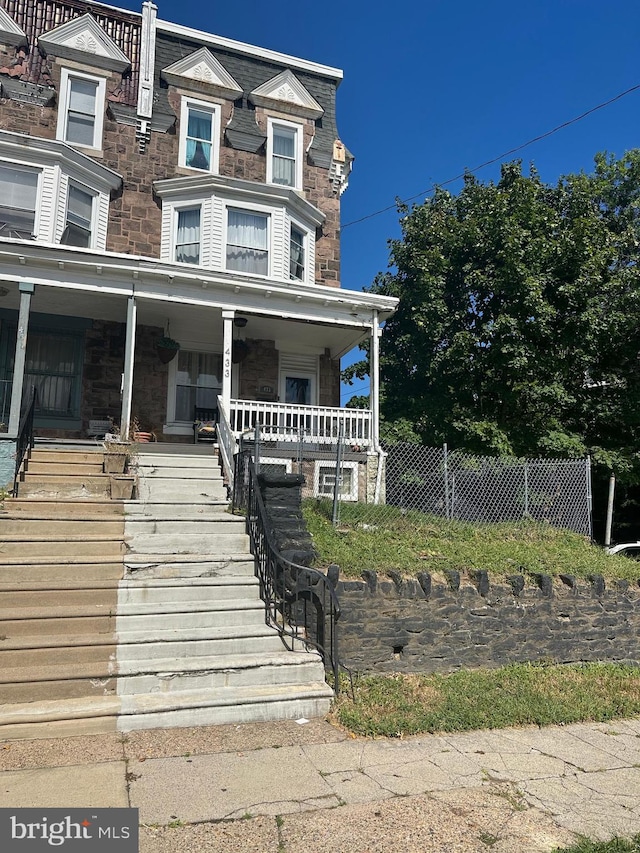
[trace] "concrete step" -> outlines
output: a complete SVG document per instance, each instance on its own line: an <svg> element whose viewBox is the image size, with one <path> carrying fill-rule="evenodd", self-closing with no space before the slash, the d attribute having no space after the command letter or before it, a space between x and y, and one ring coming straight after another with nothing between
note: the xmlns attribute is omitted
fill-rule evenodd
<svg viewBox="0 0 640 853"><path fill-rule="evenodd" d="M134 697L95 696L70 699L0 705L0 738L7 740L22 738L45 738L104 732L116 730L129 731L174 726L189 726L305 718L323 716L328 712L332 693L324 681L300 685L277 685L258 689L251 687L229 688L223 691L200 690L171 694L146 694Z"/></svg>
<svg viewBox="0 0 640 853"><path fill-rule="evenodd" d="M127 501L124 505L127 519L133 521L149 519L166 520L179 520L183 519L189 521L214 519L223 516L229 518L228 510L229 504L225 498L205 503L191 505L187 503L177 504L173 502Z"/></svg>
<svg viewBox="0 0 640 853"><path fill-rule="evenodd" d="M72 463L65 461L56 462L48 460L39 461L31 459L27 461L23 469L24 474L28 477L42 475L54 475L74 477L83 477L103 474L103 461L101 456L98 461L81 463L77 462Z"/></svg>
<svg viewBox="0 0 640 853"><path fill-rule="evenodd" d="M128 696L141 693L170 692L207 689L219 691L235 687L259 687L316 681L323 679L323 668L319 656L302 651L298 652L259 653L251 655L230 655L223 658L202 656L176 662L172 659L152 658L147 660L117 661L104 658L104 646L102 659L25 665L14 667L3 667L0 671L0 691L4 702L10 703L117 693Z"/></svg>
<svg viewBox="0 0 640 853"><path fill-rule="evenodd" d="M205 534L196 536L177 534L141 534L127 540L128 556L152 553L170 555L192 554L201 558L203 554L221 555L228 554L249 554L249 540L247 534L243 532L233 533Z"/></svg>
<svg viewBox="0 0 640 853"><path fill-rule="evenodd" d="M13 641L20 637L25 638L30 637L31 644L36 647L41 646L41 637L56 634L83 634L108 635L112 643L115 636L116 622L115 614L109 613L108 607L105 614L96 613L95 615L86 614L75 617L56 617L50 614L41 618L26 618L17 614L15 610L11 612L10 616L15 618L0 619L0 635ZM5 648L5 639L0 648Z"/></svg>
<svg viewBox="0 0 640 853"><path fill-rule="evenodd" d="M259 583L256 577L225 577L206 579L188 579L179 581L123 581L118 591L118 606L126 604L145 604L160 603L164 604L193 601L198 602L227 600L250 596L259 599Z"/></svg>
<svg viewBox="0 0 640 853"><path fill-rule="evenodd" d="M207 578L232 575L239 576L254 576L254 563L252 555L231 555L215 557L214 555L181 555L177 557L170 555L145 555L141 554L125 556L125 572L127 578L137 580L142 579Z"/></svg>
<svg viewBox="0 0 640 853"><path fill-rule="evenodd" d="M185 502L197 504L226 501L226 490L221 481L203 478L188 480L165 478L158 477L154 478L140 477L138 483L137 500L142 501L164 503L181 503Z"/></svg>
<svg viewBox="0 0 640 853"><path fill-rule="evenodd" d="M0 586L0 618L8 618L7 613L15 612L14 618L22 618L23 613L34 611L46 613L50 608L56 612L69 608L74 609L92 607L108 607L115 609L118 603L118 586L117 581L111 581L109 585L95 586L89 588L73 588L53 589L49 588L35 589L6 590Z"/></svg>
<svg viewBox="0 0 640 853"><path fill-rule="evenodd" d="M137 474L141 477L145 477L154 480L159 479L176 480L188 482L201 480L207 482L222 482L222 476L218 466L209 468L193 467L147 466L138 465L134 466Z"/></svg>
<svg viewBox="0 0 640 853"><path fill-rule="evenodd" d="M66 646L52 645L45 645L35 648L1 648L4 644L0 642L0 672L12 668L42 667L55 664L60 666L100 662L107 660L116 661L116 649L115 638L101 637L105 641L101 643L93 642L93 636L76 635L70 639L70 644ZM47 635L44 639L51 640L51 636ZM72 645L71 640L77 641Z"/></svg>
<svg viewBox="0 0 640 853"><path fill-rule="evenodd" d="M123 516L112 518L98 516L92 519L84 519L64 520L60 518L4 518L0 516L0 539L20 538L34 541L45 539L54 539L68 538L69 540L87 538L120 538L124 537L125 521Z"/></svg>
<svg viewBox="0 0 640 853"><path fill-rule="evenodd" d="M5 559L20 558L20 562L24 562L27 555L29 559L40 558L39 562L43 562L43 557L52 562L59 562L59 558L73 558L95 556L102 558L109 556L122 556L126 550L121 537L98 537L74 540L70 539L56 540L52 538L47 541L35 541L31 539L0 539L0 566L4 563Z"/></svg>
<svg viewBox="0 0 640 853"><path fill-rule="evenodd" d="M125 525L125 533L127 540L135 536L158 534L178 534L182 536L200 536L212 534L237 533L243 534L245 530L246 522L244 518L221 513L217 516L205 519L190 520L182 519L149 519L128 516Z"/></svg>
<svg viewBox="0 0 640 853"><path fill-rule="evenodd" d="M200 656L177 662L173 659L158 659L127 661L118 659L118 693L123 696L139 693L173 693L183 691L209 689L218 691L235 687L264 686L280 684L295 684L322 680L324 676L323 666L319 656L304 651L294 652L284 650L278 653L246 654L210 657Z"/></svg>
<svg viewBox="0 0 640 853"><path fill-rule="evenodd" d="M26 479L21 480L18 485L18 493L21 498L29 497L67 500L75 498L81 499L94 498L108 499L111 494L111 485L109 475L104 475L70 478L55 476L47 477L43 475L27 475Z"/></svg>
<svg viewBox="0 0 640 853"><path fill-rule="evenodd" d="M4 518L23 518L71 520L93 520L122 518L124 514L124 504L120 502L91 500L66 500L18 497L5 499L0 509L0 529Z"/></svg>
<svg viewBox="0 0 640 853"><path fill-rule="evenodd" d="M102 464L102 459L104 455L104 448L96 448L95 450L83 451L58 450L48 449L41 449L36 447L29 454L29 462L48 463L62 463L66 465L85 464Z"/></svg>
<svg viewBox="0 0 640 853"><path fill-rule="evenodd" d="M320 717L328 713L333 692L323 680L309 683L293 685L273 685L262 687L230 687L223 690L195 690L172 693L155 693L119 697L121 704L117 727L121 731L129 731L165 727L209 725Z"/></svg>
<svg viewBox="0 0 640 853"><path fill-rule="evenodd" d="M246 601L232 607L212 606L206 609L191 609L184 605L180 611L174 610L164 613L156 607L145 614L133 610L117 617L117 628L120 640L120 632L155 632L164 631L168 638L173 629L187 628L192 629L204 628L205 629L260 625L264 622L265 616L263 603Z"/></svg>
<svg viewBox="0 0 640 853"><path fill-rule="evenodd" d="M38 584L56 584L62 581L66 582L93 583L99 581L118 580L123 577L124 570L122 557L114 557L109 560L97 557L91 562L79 558L55 563L43 562L41 558L36 558L32 563L25 563L25 556L12 558L8 560L0 556L0 583L15 585L17 578L27 585Z"/></svg>
<svg viewBox="0 0 640 853"><path fill-rule="evenodd" d="M282 651L283 644L278 634L271 628L264 624L264 617L260 623L249 625L197 628L184 626L167 632L157 630L146 633L139 631L120 631L118 638L118 658L122 661L161 659L174 659L176 667L195 657L208 656L218 656L223 662L230 655L250 655L260 653L276 653Z"/></svg>
<svg viewBox="0 0 640 853"><path fill-rule="evenodd" d="M140 468L160 468L164 467L177 468L183 470L194 469L219 471L219 463L217 453L201 454L155 454L139 453L134 456L136 466Z"/></svg>

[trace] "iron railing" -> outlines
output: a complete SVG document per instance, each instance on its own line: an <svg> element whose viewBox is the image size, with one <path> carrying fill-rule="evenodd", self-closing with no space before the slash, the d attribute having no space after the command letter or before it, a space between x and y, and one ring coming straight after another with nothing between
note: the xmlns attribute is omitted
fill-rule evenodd
<svg viewBox="0 0 640 853"><path fill-rule="evenodd" d="M33 428L37 394L37 389L33 386L28 397L28 405L23 411L21 415L16 445L16 462L12 495L17 496L18 492L18 485L20 470L27 452L33 448L34 444L34 432Z"/></svg>
<svg viewBox="0 0 640 853"><path fill-rule="evenodd" d="M236 454L234 508L242 508L247 514L247 524L261 596L265 604L265 622L278 631L287 648L312 647L319 652L326 670L332 673L334 691L339 690L338 627L340 608L334 586L337 577L333 578L317 570L299 565L283 557L275 544L272 526L269 520L259 486L256 465L250 453Z"/></svg>

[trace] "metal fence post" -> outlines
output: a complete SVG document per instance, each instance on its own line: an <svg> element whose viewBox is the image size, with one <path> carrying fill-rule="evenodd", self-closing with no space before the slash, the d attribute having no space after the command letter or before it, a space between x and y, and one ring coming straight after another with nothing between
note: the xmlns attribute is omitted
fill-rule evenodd
<svg viewBox="0 0 640 853"><path fill-rule="evenodd" d="M529 501L528 478L528 465L526 460L524 464L524 518L529 518Z"/></svg>
<svg viewBox="0 0 640 853"><path fill-rule="evenodd" d="M443 461L444 483L445 518L450 521L449 487L448 476L448 450L446 441L443 445Z"/></svg>
<svg viewBox="0 0 640 853"><path fill-rule="evenodd" d="M260 451L261 431L261 427L259 423L256 423L254 433L254 447L255 465L256 473L260 473Z"/></svg>
<svg viewBox="0 0 640 853"><path fill-rule="evenodd" d="M586 484L587 494L588 531L589 539L593 544L593 503L592 492L591 469L591 458L588 454L585 461Z"/></svg>
<svg viewBox="0 0 640 853"><path fill-rule="evenodd" d="M343 452L344 428L343 422L340 425L338 439L336 454L336 464L334 490L332 520L333 526L337 526L339 519L339 501L341 482L341 476Z"/></svg>

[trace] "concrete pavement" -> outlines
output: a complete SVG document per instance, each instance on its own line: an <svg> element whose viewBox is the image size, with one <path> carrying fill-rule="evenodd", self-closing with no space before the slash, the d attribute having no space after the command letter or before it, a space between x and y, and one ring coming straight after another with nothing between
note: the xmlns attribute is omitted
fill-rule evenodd
<svg viewBox="0 0 640 853"><path fill-rule="evenodd" d="M603 724L579 724L562 727L512 729L389 740L355 739L324 721L261 723L106 734L46 740L18 741L0 743L0 807L110 807L131 805L140 809L140 853L223 852L272 853L378 853L446 851L450 853L537 853L573 843L578 833L601 839L640 833L640 718Z"/></svg>

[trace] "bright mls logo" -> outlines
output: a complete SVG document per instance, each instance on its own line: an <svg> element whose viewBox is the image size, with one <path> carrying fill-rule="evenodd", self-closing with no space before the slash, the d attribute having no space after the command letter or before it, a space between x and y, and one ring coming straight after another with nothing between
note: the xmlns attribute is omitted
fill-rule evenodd
<svg viewBox="0 0 640 853"><path fill-rule="evenodd" d="M0 850L24 853L38 853L56 848L73 853L85 853L89 850L94 853L138 853L138 810L125 808L103 809L14 809L2 808L0 812Z"/></svg>

